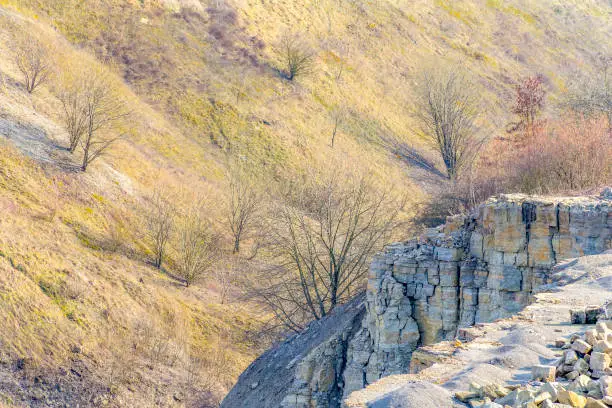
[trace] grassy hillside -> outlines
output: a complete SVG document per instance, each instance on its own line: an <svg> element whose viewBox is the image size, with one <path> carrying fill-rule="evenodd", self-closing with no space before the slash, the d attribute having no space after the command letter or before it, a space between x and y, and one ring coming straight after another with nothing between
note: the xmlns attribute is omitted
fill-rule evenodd
<svg viewBox="0 0 612 408"><path fill-rule="evenodd" d="M229 235L222 222L227 193L226 163L238 159L263 178L275 180L304 177L313 169L352 168L368 174L395 194L408 194L410 204L403 216L410 220L416 204L425 200L428 187L443 180L415 166L410 151L436 161L425 141L416 131L411 109L415 83L424 67L459 63L475 76L487 103L487 119L495 130L506 127L515 81L528 74L543 73L553 102L576 71L589 71L597 54L612 52L611 6L606 0L572 1L480 1L320 0L307 2L232 0L0 0L0 143L0 372L0 402L25 406L79 399L85 404L120 406L200 406L220 399L240 373L267 343L257 334L267 313L239 297L235 287L230 304L220 302L220 285L211 278L187 289L171 276L146 264L150 250L143 237L143 210L152 191L160 186L171 193L179 209L203 195L208 215L221 235ZM104 62L110 65L121 92L133 111L131 132L85 173L72 171L73 158L61 146L66 146L57 79L79 65L92 70ZM53 49L56 78L30 95L24 89L13 56L18 38L38 37ZM279 40L288 33L299 37L317 56L311 73L292 81L283 79ZM334 146L330 141L338 111L342 113ZM236 261L230 256L216 267L223 268ZM246 272L250 262L239 261Z"/></svg>

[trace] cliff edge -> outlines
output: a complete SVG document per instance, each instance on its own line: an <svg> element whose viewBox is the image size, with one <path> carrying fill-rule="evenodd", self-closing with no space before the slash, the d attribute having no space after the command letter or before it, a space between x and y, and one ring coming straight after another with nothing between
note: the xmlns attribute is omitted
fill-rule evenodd
<svg viewBox="0 0 612 408"><path fill-rule="evenodd" d="M411 372L412 355L417 348L456 338L459 329L515 315L531 303L538 288L553 282L553 267L561 260L602 253L611 247L612 234L611 197L606 193L596 197L531 197L520 195L504 195L490 199L469 216L450 218L444 226L428 230L421 236L409 241L389 245L372 261L365 299L359 298L346 305L324 321L313 323L305 333L295 336L264 354L243 373L238 382L222 403L223 408L247 406L251 407L320 408L339 407L352 392L362 389L384 377Z"/></svg>

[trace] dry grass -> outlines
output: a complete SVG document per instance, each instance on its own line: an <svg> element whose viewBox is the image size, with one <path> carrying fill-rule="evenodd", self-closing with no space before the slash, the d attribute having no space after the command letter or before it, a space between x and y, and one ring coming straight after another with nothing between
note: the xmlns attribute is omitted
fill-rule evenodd
<svg viewBox="0 0 612 408"><path fill-rule="evenodd" d="M563 90L564 76L579 67L587 70L592 51L608 44L607 5L595 0L584 2L473 1L359 2L320 0L311 3L233 0L213 1L200 8L183 7L188 1L134 2L119 0L0 0L0 120L22 124L33 133L47 135L53 160L69 165L72 158L59 147L68 143L61 125L57 85L40 87L32 97L19 84L20 74L12 61L13 35L42 37L55 52L57 74L65 74L78 66L93 67L108 59L124 96L133 108L134 132L84 174L26 157L22 151L32 152L32 144L23 144L20 151L3 138L0 142L0 297L0 343L12 362L27 358L34 368L59 369L84 361L117 404L126 406L191 405L192 388L210 391L203 397L220 398L260 348L246 334L258 331L261 313L245 302L218 303L220 289L210 281L186 290L171 277L146 265L147 248L141 233L144 199L159 185L175 198L177 208L186 208L196 192L207 197L207 218L219 221L228 195L223 169L229 157L245 162L255 174L274 180L306 178L309 169L351 165L399 195L408 194L412 204L424 200L424 190L407 175L412 165L397 149L398 144L425 150L425 141L416 136L410 110L416 74L424 61L459 61L479 79L483 98L491 102L487 118L493 126L504 126L514 79L537 72L546 74L553 97ZM276 48L282 35L289 31L299 34L318 54L311 74L290 83L276 73L282 62ZM335 124L333 112L344 111L333 149L330 145ZM152 389L160 389L159 396L145 397ZM404 218L413 216L410 204Z"/></svg>

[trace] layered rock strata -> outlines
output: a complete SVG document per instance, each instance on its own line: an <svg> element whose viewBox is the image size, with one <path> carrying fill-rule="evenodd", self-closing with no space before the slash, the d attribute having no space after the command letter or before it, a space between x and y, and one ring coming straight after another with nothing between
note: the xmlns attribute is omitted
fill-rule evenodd
<svg viewBox="0 0 612 408"><path fill-rule="evenodd" d="M359 321L353 320L340 326L345 328L308 351L293 355L292 384L282 392L281 406L286 408L311 407L339 407L347 395L387 375L410 372L411 354L419 346L455 338L459 328L508 316L519 311L528 304L536 288L547 282L552 267L558 260L603 252L611 246L612 222L610 215L612 201L606 197L551 199L509 195L490 200L469 217L453 217L444 226L429 230L422 236L411 241L389 245L371 263L365 301L354 308L366 308ZM258 391L245 389L245 383L254 382L248 369L221 407L239 407L240 396ZM267 404L264 397L258 407L276 406Z"/></svg>

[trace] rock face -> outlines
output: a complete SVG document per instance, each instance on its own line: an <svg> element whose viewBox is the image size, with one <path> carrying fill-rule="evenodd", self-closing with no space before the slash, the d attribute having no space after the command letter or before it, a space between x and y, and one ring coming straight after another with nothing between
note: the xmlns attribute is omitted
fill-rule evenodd
<svg viewBox="0 0 612 408"><path fill-rule="evenodd" d="M603 252L610 248L612 236L611 200L605 197L551 199L509 195L493 199L480 206L474 215L449 219L444 226L429 230L422 236L411 241L389 245L371 263L365 302L365 314L357 304L352 306L358 312L343 319L337 316L332 318L344 321L333 335L324 336L321 342L310 349L291 354L301 361L285 371L292 379L290 386L278 391L276 398L284 408L339 407L346 396L385 376L409 372L412 353L418 346L456 338L459 328L512 315L528 305L536 288L548 282L552 266L559 260ZM248 385L258 381L251 366L243 375L223 403L222 407L246 406L255 407L279 406L267 403L267 384L260 390L248 389ZM271 350L253 364L262 372L274 370L272 358L268 358ZM261 393L260 404L240 405L240 396ZM291 339L280 347L291 350Z"/></svg>

